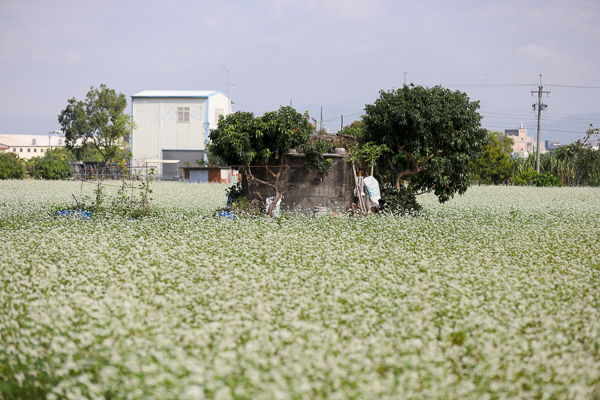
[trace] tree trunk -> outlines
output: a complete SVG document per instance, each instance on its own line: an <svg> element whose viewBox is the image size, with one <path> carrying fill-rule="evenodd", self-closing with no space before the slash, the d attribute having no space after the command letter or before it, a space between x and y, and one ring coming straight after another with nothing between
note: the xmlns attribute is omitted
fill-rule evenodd
<svg viewBox="0 0 600 400"><path fill-rule="evenodd" d="M283 194L276 191L275 199L274 200L270 205L267 211L267 215L271 217L272 217L272 213L277 203Z"/></svg>

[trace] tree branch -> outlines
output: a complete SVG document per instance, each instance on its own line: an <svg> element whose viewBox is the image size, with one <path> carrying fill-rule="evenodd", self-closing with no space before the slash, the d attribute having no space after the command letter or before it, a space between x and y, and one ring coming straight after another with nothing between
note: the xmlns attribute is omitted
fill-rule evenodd
<svg viewBox="0 0 600 400"><path fill-rule="evenodd" d="M402 178L403 176L414 175L418 174L421 171L415 171L405 170L398 174L398 179Z"/></svg>
<svg viewBox="0 0 600 400"><path fill-rule="evenodd" d="M386 161L387 161L389 166L392 171L396 172L396 170L389 156L390 155L386 155Z"/></svg>
<svg viewBox="0 0 600 400"><path fill-rule="evenodd" d="M435 188L436 184L435 184L427 190L423 192L415 194L416 195L414 196L419 195L423 194L428 193Z"/></svg>
<svg viewBox="0 0 600 400"><path fill-rule="evenodd" d="M406 155L412 161L414 165L417 170L419 169L419 165L417 161L412 155L412 154L403 148L406 146L402 146L398 145L398 151Z"/></svg>
<svg viewBox="0 0 600 400"><path fill-rule="evenodd" d="M418 169L422 169L426 163L430 161L437 153L442 145L438 144L433 152L427 159L423 161Z"/></svg>

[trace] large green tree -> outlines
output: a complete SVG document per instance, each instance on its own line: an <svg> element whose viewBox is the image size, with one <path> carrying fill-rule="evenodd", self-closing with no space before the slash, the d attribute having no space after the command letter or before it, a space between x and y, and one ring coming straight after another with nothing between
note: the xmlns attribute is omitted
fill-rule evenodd
<svg viewBox="0 0 600 400"><path fill-rule="evenodd" d="M117 93L103 84L98 88L91 87L84 101L79 101L74 98L68 100L68 106L58 115L58 119L66 138L65 144L68 149L74 151L78 157L82 156L85 146L91 144L101 155L105 161L122 162L124 158L129 158L129 154L124 150L124 145L134 128L133 117L124 113L127 106L125 94Z"/></svg>
<svg viewBox="0 0 600 400"><path fill-rule="evenodd" d="M405 86L400 89L380 92L380 97L372 104L366 105L363 120L365 127L365 140L380 145L385 145L388 149L381 155L384 162L380 162L380 171L399 188L403 180L408 181L410 192L416 194L433 191L441 203L445 202L456 193L462 194L466 191L470 183L471 172L470 163L481 155L488 143L487 131L480 126L481 116L478 112L479 102L470 100L467 94L437 86L431 88Z"/></svg>
<svg viewBox="0 0 600 400"><path fill-rule="evenodd" d="M476 180L484 184L498 184L511 178L514 169L511 160L510 155L512 152L513 139L505 137L499 132L494 132L490 131L488 134L489 142L482 155L471 163L472 172L471 179Z"/></svg>
<svg viewBox="0 0 600 400"><path fill-rule="evenodd" d="M217 128L212 130L209 135L210 141L208 149L210 153L231 165L241 165L247 177L249 184L253 186L256 194L263 201L257 187L259 183L269 186L275 190L275 198L267 212L269 216L282 195L293 188L288 187L284 190L281 183L284 172L288 170L287 154L291 148L300 147L309 141L312 127L308 121L308 116L299 113L291 107L283 106L279 110L265 113L262 117L256 117L250 112L237 112L220 119ZM257 178L254 174L254 170L258 165L266 170L269 179L265 180Z"/></svg>

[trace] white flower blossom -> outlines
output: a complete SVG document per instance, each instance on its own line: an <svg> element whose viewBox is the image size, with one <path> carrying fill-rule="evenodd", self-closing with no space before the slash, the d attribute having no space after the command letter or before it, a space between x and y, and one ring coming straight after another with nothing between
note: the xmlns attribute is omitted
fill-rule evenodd
<svg viewBox="0 0 600 400"><path fill-rule="evenodd" d="M55 218L47 213L54 205L67 204L82 190L81 182L0 181L0 382L22 397L44 392L46 398L209 399L249 398L258 399L368 398L387 399L589 399L600 394L600 188L474 187L443 205L432 195L418 197L425 211L420 217L317 218L298 217L225 219L212 217L214 210L224 206L226 185L153 182L153 216L139 220ZM84 185L83 194L92 195L94 185Z"/></svg>

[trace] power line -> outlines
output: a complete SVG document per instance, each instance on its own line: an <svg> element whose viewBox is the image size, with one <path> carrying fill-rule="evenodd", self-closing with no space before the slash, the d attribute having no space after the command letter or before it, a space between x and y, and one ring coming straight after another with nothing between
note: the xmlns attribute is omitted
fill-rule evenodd
<svg viewBox="0 0 600 400"><path fill-rule="evenodd" d="M581 79L595 80L598 78L587 77L577 76L561 74L555 74L549 73L546 75L554 76L567 77Z"/></svg>
<svg viewBox="0 0 600 400"><path fill-rule="evenodd" d="M359 111L361 112L352 113L354 114L343 115L344 119L346 117L348 117L356 115L361 114L365 111ZM340 120L343 117L339 117L331 119L327 120L322 121L324 122L328 122Z"/></svg>
<svg viewBox="0 0 600 400"><path fill-rule="evenodd" d="M415 75L420 75L451 76L506 76L529 75L537 75L537 73L481 73L477 74L459 73L447 73L443 74L435 73L419 73L405 72L406 74Z"/></svg>
<svg viewBox="0 0 600 400"><path fill-rule="evenodd" d="M571 133L584 133L586 132L578 131L567 130L555 129L541 128L541 131L546 132L552 132ZM515 129L514 126L500 125L495 125L492 127L499 129Z"/></svg>
<svg viewBox="0 0 600 400"><path fill-rule="evenodd" d="M570 131L558 129L554 129L542 128L542 130L547 131L559 132L576 133L583 133L580 131Z"/></svg>
<svg viewBox="0 0 600 400"><path fill-rule="evenodd" d="M548 86L557 87L575 88L594 89L600 89L600 87L590 86L585 86L569 85L565 85L551 84Z"/></svg>
<svg viewBox="0 0 600 400"><path fill-rule="evenodd" d="M529 84L468 84L464 83L462 84L443 84L443 86L448 87L458 87L481 88L500 88L521 87L531 87L535 85ZM423 86L431 86L442 85L442 83L435 84L426 84Z"/></svg>
<svg viewBox="0 0 600 400"><path fill-rule="evenodd" d="M529 114L514 114L498 113L482 111L481 113L484 117L489 114L490 115L495 115L510 116L528 118L532 116ZM556 116L550 116L546 117L557 121L561 121L561 120L578 122L581 121L589 121L589 119L585 118L575 118Z"/></svg>
<svg viewBox="0 0 600 400"><path fill-rule="evenodd" d="M481 88L500 88L519 87L523 87L536 86L531 84L505 83L507 84L477 83L456 83L452 84L446 83L442 84L440 81L440 83L431 84L433 83L421 84L428 87L431 86L442 85L446 87L458 87ZM572 85L548 84L545 86L558 87L572 88L595 89L600 89L600 87L594 86Z"/></svg>

